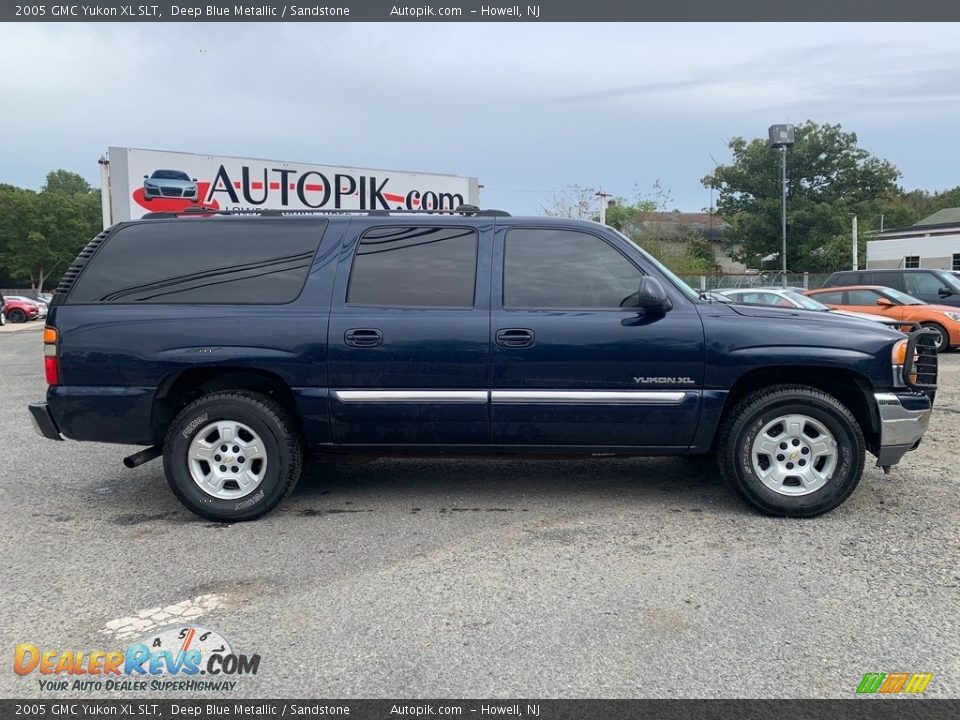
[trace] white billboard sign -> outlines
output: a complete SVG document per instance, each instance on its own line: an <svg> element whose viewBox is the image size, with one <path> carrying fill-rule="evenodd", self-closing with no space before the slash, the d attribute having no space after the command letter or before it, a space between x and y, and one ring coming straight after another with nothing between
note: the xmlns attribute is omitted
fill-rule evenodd
<svg viewBox="0 0 960 720"><path fill-rule="evenodd" d="M108 158L111 222L140 218L148 212L163 211L181 212L190 207L204 207L219 210L286 210L290 211L352 209L454 209L462 204L478 204L478 179L451 175L369 169L234 157L225 157L110 146Z"/></svg>

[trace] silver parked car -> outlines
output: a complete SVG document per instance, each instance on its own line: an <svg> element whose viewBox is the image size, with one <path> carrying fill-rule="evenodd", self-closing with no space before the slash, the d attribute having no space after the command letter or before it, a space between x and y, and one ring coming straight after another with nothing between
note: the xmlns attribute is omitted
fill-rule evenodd
<svg viewBox="0 0 960 720"><path fill-rule="evenodd" d="M740 304L797 309L825 312L888 324L893 324L886 318L876 315L834 309L812 298L802 294L799 290L791 287L785 288L761 287L757 288L739 288L713 291L724 296L734 303Z"/></svg>
<svg viewBox="0 0 960 720"><path fill-rule="evenodd" d="M157 169L149 176L145 175L143 184L144 194L144 199L148 201L158 198L182 198L196 201L198 197L198 191L196 178L190 178L186 173L177 170Z"/></svg>

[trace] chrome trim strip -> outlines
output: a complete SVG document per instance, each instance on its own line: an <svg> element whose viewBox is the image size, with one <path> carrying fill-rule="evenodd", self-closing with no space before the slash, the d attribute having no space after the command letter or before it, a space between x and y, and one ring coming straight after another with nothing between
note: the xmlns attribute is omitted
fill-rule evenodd
<svg viewBox="0 0 960 720"><path fill-rule="evenodd" d="M502 404L517 403L552 404L642 404L673 405L681 403L688 393L682 392L658 391L560 391L552 390L544 391L508 390L506 391L492 391L492 402Z"/></svg>
<svg viewBox="0 0 960 720"><path fill-rule="evenodd" d="M482 404L491 401L498 404L625 404L670 405L680 404L687 396L687 392L667 391L605 391L511 390L491 391L421 390L333 390L334 399L344 403L453 403Z"/></svg>
<svg viewBox="0 0 960 720"><path fill-rule="evenodd" d="M485 404L488 400L488 391L416 390L339 390L332 393L338 401L345 403L362 403L366 402L381 403L410 403L414 402L429 403L452 403Z"/></svg>

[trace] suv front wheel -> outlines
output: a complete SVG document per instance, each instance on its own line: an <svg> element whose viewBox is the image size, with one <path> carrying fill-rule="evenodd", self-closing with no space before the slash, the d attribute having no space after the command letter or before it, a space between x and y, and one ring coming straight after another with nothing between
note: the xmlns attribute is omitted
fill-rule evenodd
<svg viewBox="0 0 960 720"><path fill-rule="evenodd" d="M163 450L164 470L171 489L185 506L199 516L219 522L235 522L255 519L270 511L292 491L302 472L302 449L298 436L286 411L269 397L249 391L224 391L205 395L185 407L177 416L167 432Z"/></svg>
<svg viewBox="0 0 960 720"><path fill-rule="evenodd" d="M718 460L722 475L748 503L767 514L794 517L812 517L831 511L849 497L860 481L865 461L865 444L861 428L849 410L834 397L814 388L805 386L780 385L754 391L739 401L725 419L718 444Z"/></svg>

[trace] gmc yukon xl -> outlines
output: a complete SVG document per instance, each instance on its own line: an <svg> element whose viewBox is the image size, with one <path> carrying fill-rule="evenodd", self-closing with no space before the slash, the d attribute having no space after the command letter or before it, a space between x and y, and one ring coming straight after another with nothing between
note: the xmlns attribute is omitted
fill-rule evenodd
<svg viewBox="0 0 960 720"><path fill-rule="evenodd" d="M791 309L741 306L708 301L616 230L595 223L552 218L521 218L465 206L453 212L346 211L309 215L272 212L181 216L159 213L109 227L84 249L58 285L44 332L46 401L29 406L37 430L46 438L149 446L124 460L130 468L161 455L169 487L189 510L208 519L231 522L257 518L275 507L297 483L306 454L560 454L572 456L716 455L720 473L747 502L764 513L809 518L836 508L857 488L868 451L886 471L918 445L929 421L936 383L936 353L925 329L906 335L874 322Z"/></svg>

